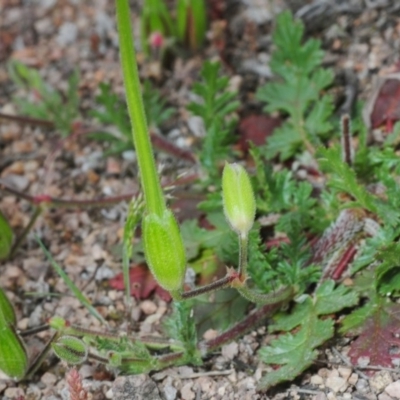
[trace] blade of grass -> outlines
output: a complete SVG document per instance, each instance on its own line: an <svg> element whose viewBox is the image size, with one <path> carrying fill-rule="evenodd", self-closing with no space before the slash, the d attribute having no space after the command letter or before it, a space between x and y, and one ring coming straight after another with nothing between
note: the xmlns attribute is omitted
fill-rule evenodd
<svg viewBox="0 0 400 400"><path fill-rule="evenodd" d="M108 326L107 322L91 304L89 300L86 297L74 283L60 266L54 259L50 253L46 248L40 239L37 236L36 239L50 263L71 291L81 303L81 304L85 306L91 315L92 315L102 323Z"/></svg>

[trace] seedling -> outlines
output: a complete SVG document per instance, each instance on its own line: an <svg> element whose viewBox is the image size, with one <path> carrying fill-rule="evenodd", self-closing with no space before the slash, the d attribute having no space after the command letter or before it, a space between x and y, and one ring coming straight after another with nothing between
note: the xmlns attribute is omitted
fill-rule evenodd
<svg viewBox="0 0 400 400"><path fill-rule="evenodd" d="M145 0L143 4L141 19L141 30L142 46L146 54L150 54L151 49L163 52L165 48L179 42L192 50L196 50L202 45L205 38L206 28L206 9L204 0L177 0L176 5L176 20L172 18L164 0Z"/></svg>
<svg viewBox="0 0 400 400"><path fill-rule="evenodd" d="M218 181L220 174L219 163L232 157L232 152L229 146L232 142L234 137L233 133L237 122L234 113L238 110L240 104L236 99L236 93L228 90L228 77L219 76L220 64L206 61L203 66L201 73L202 82L194 84L192 91L201 98L201 102L193 102L188 105L187 109L194 114L202 118L204 124L205 134L200 150L199 159L203 168L208 174L211 179Z"/></svg>
<svg viewBox="0 0 400 400"><path fill-rule="evenodd" d="M27 96L15 98L14 100L23 115L53 122L56 129L63 137L67 137L73 131L72 125L79 113L79 93L78 89L79 75L77 71L73 71L68 79L68 88L65 94L63 95L49 85L45 83L37 70L28 67L22 63L14 60L9 66L9 70L10 76L16 85L28 92Z"/></svg>

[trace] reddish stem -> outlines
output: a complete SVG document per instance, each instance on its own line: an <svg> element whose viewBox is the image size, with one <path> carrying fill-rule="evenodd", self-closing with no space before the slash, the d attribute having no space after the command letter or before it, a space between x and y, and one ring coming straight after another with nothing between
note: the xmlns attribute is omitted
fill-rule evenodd
<svg viewBox="0 0 400 400"><path fill-rule="evenodd" d="M267 304L261 307L256 309L249 315L243 320L225 332L213 339L207 341L200 344L200 347L205 349L208 353L222 346L227 343L232 341L236 338L243 335L247 332L253 329L266 319L275 313L279 309L284 305L291 301L293 296L291 297L273 304Z"/></svg>
<svg viewBox="0 0 400 400"><path fill-rule="evenodd" d="M340 279L343 273L347 268L349 264L353 259L357 252L357 247L353 244L347 248L345 252L342 256L335 269L332 273L332 279L336 280Z"/></svg>

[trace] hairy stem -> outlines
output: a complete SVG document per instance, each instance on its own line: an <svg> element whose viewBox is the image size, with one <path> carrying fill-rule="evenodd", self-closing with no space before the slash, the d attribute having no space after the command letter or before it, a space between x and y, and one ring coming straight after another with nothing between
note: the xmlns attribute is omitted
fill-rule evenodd
<svg viewBox="0 0 400 400"><path fill-rule="evenodd" d="M128 0L116 0L117 25L119 34L120 46L120 55L124 80L128 110L131 122L133 139L137 155L138 163L147 212L154 213L161 218L166 208L165 201L157 173L148 130L141 93L139 77L136 61L136 56L133 43L129 4Z"/></svg>
<svg viewBox="0 0 400 400"><path fill-rule="evenodd" d="M247 275L247 262L248 254L247 256L248 250L248 235L243 236L239 234L239 258L238 275L246 277Z"/></svg>

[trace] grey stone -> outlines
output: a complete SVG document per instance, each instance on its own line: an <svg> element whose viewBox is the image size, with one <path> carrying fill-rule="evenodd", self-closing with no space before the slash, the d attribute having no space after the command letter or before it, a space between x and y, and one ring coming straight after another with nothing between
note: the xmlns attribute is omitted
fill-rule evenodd
<svg viewBox="0 0 400 400"><path fill-rule="evenodd" d="M112 387L113 395L113 400L162 400L158 389L155 383L149 376L145 374L130 376L121 376L117 378L114 382Z"/></svg>

